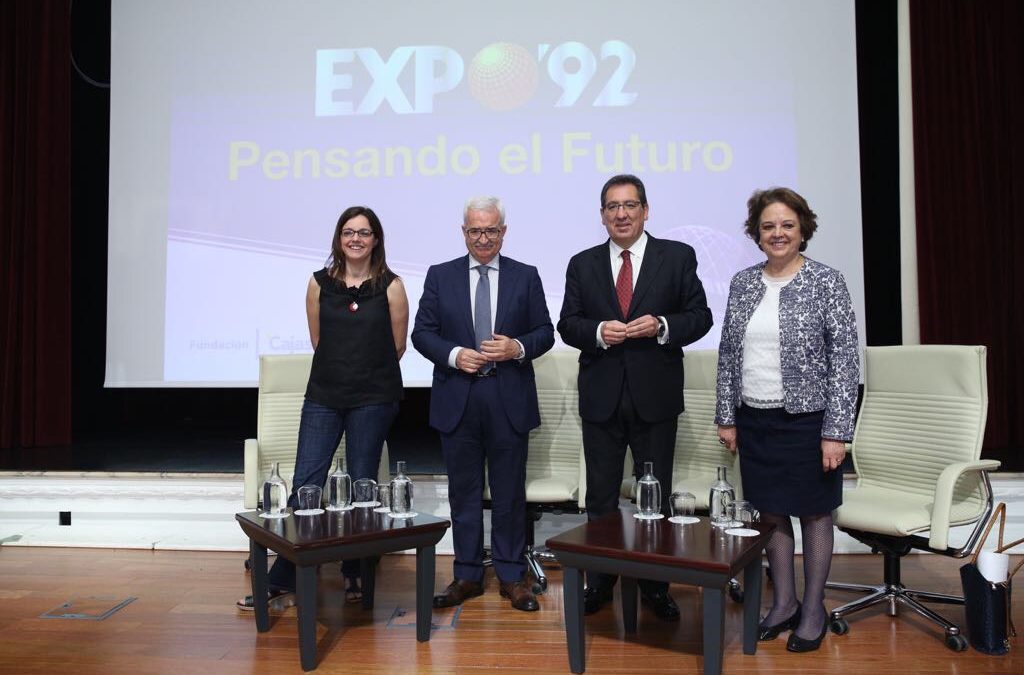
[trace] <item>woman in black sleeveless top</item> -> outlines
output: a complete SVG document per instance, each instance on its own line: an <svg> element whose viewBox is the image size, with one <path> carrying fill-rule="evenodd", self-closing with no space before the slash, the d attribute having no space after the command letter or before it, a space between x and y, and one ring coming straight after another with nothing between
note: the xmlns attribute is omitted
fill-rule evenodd
<svg viewBox="0 0 1024 675"><path fill-rule="evenodd" d="M314 273L307 288L306 311L314 356L301 416L295 469L289 506L295 506L298 487L306 485L323 486L331 467L331 460L343 434L346 438L346 467L353 480L377 477L384 439L396 415L403 390L399 361L406 349L409 304L402 281L386 265L383 228L376 214L368 207L356 206L346 209L338 219L332 242L332 252L325 268ZM279 556L268 574L272 597L295 590L295 565ZM346 602L360 602L359 560L344 561L342 568L346 581ZM237 603L244 609L252 609L251 596Z"/></svg>

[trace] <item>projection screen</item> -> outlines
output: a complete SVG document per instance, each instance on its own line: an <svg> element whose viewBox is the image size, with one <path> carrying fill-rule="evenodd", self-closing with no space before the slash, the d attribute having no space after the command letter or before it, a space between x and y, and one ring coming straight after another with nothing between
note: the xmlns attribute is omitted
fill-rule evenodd
<svg viewBox="0 0 1024 675"><path fill-rule="evenodd" d="M350 204L370 205L382 219L389 265L404 279L414 315L427 267L467 253L460 230L463 202L472 195L495 194L506 204L508 228L503 253L539 268L553 322L561 306L566 266L571 254L607 239L599 214L599 188L614 173L635 173L645 181L650 203L649 233L694 245L716 326L695 348L715 348L731 275L764 257L741 230L746 200L754 188L787 185L806 195L821 225L806 253L846 274L859 319L864 317L854 18L853 1L613 2L411 2L114 0L112 6L112 69L106 386L251 386L257 379L258 354L311 351L303 304L307 281L326 259L337 217ZM406 386L427 386L431 365L411 349L401 362Z"/></svg>

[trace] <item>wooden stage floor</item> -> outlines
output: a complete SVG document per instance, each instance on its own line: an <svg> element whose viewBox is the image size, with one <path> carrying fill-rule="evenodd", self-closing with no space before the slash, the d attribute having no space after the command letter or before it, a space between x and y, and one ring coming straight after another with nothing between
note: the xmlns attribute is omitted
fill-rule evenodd
<svg viewBox="0 0 1024 675"><path fill-rule="evenodd" d="M257 635L253 614L235 610L234 601L246 592L249 582L240 553L0 547L0 673L142 674L299 673L295 608L272 612L272 630ZM355 675L366 673L568 673L559 570L551 570L551 588L541 599L541 611L529 614L515 611L498 595L496 582L489 574L486 595L468 601L456 617L454 609L435 613L436 628L429 643L415 642L413 595L414 556L393 555L381 561L376 607L371 613L343 603L338 566L322 567L318 638L320 663L316 672ZM1011 654L996 658L972 650L956 654L943 647L940 630L913 614L891 619L878 608L853 618L847 636L829 635L818 653L788 654L784 638L760 644L756 655L741 654L741 607L729 601L726 621L725 672L742 674L813 673L929 674L1024 673L1024 638L1015 638ZM700 673L700 593L678 584L671 588L684 616L680 624L663 624L642 608L638 635L624 640L617 605L587 619L587 673ZM953 593L959 592L959 561L917 554L906 561L903 574L906 585ZM880 556L846 555L834 559L832 579L873 582L881 576ZM45 614L99 615L129 598L136 598L102 620L83 618L41 618ZM439 557L435 588L440 589L449 581L451 557ZM829 590L827 604L834 607L851 596ZM1024 603L1017 593L1014 616L1024 625ZM956 621L962 620L962 607L940 608Z"/></svg>

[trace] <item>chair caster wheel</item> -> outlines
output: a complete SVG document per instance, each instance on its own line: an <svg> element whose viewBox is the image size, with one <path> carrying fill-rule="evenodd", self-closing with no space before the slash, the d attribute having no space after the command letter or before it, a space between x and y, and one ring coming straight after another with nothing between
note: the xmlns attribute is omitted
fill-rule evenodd
<svg viewBox="0 0 1024 675"><path fill-rule="evenodd" d="M737 604L743 604L744 600L744 593L743 588L736 584L730 584L728 590L729 597Z"/></svg>
<svg viewBox="0 0 1024 675"><path fill-rule="evenodd" d="M953 635L947 634L944 641L946 647L956 652L966 651L968 645L967 640L960 634Z"/></svg>
<svg viewBox="0 0 1024 675"><path fill-rule="evenodd" d="M849 630L849 625L847 621L841 618L839 619L832 619L829 624L829 628L831 632L837 635L845 635Z"/></svg>

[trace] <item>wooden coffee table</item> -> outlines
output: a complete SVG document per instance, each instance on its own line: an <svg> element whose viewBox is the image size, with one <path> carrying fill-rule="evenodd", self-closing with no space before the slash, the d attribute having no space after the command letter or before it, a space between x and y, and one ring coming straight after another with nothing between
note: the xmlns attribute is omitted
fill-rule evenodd
<svg viewBox="0 0 1024 675"><path fill-rule="evenodd" d="M563 592L570 668L573 673L583 673L585 669L585 645L582 570L620 575L624 630L635 634L637 626L637 579L644 579L700 585L703 590L703 634L704 674L717 674L722 672L725 595L728 582L742 571L744 582L743 652L748 654L756 653L761 590L761 553L775 525L759 524L751 526L760 533L750 537L733 536L711 527L707 517L701 518L699 523L683 526L672 524L668 520L640 521L633 517L634 509L626 508L589 522L547 540L547 545L562 565L564 572Z"/></svg>
<svg viewBox="0 0 1024 675"><path fill-rule="evenodd" d="M346 512L328 512L312 516L289 516L283 519L262 519L253 511L236 514L236 519L250 540L252 585L257 631L264 632L270 629L267 596L267 549L272 550L296 565L296 597L301 664L304 670L314 670L317 665L316 640L317 565L344 559L366 559L397 551L416 548L416 619L417 641L429 641L430 634L435 564L435 546L450 526L449 521L429 515L421 515L408 519L394 519L383 513L376 513L370 508L357 508ZM363 564L363 608L373 607L374 580L373 565Z"/></svg>

